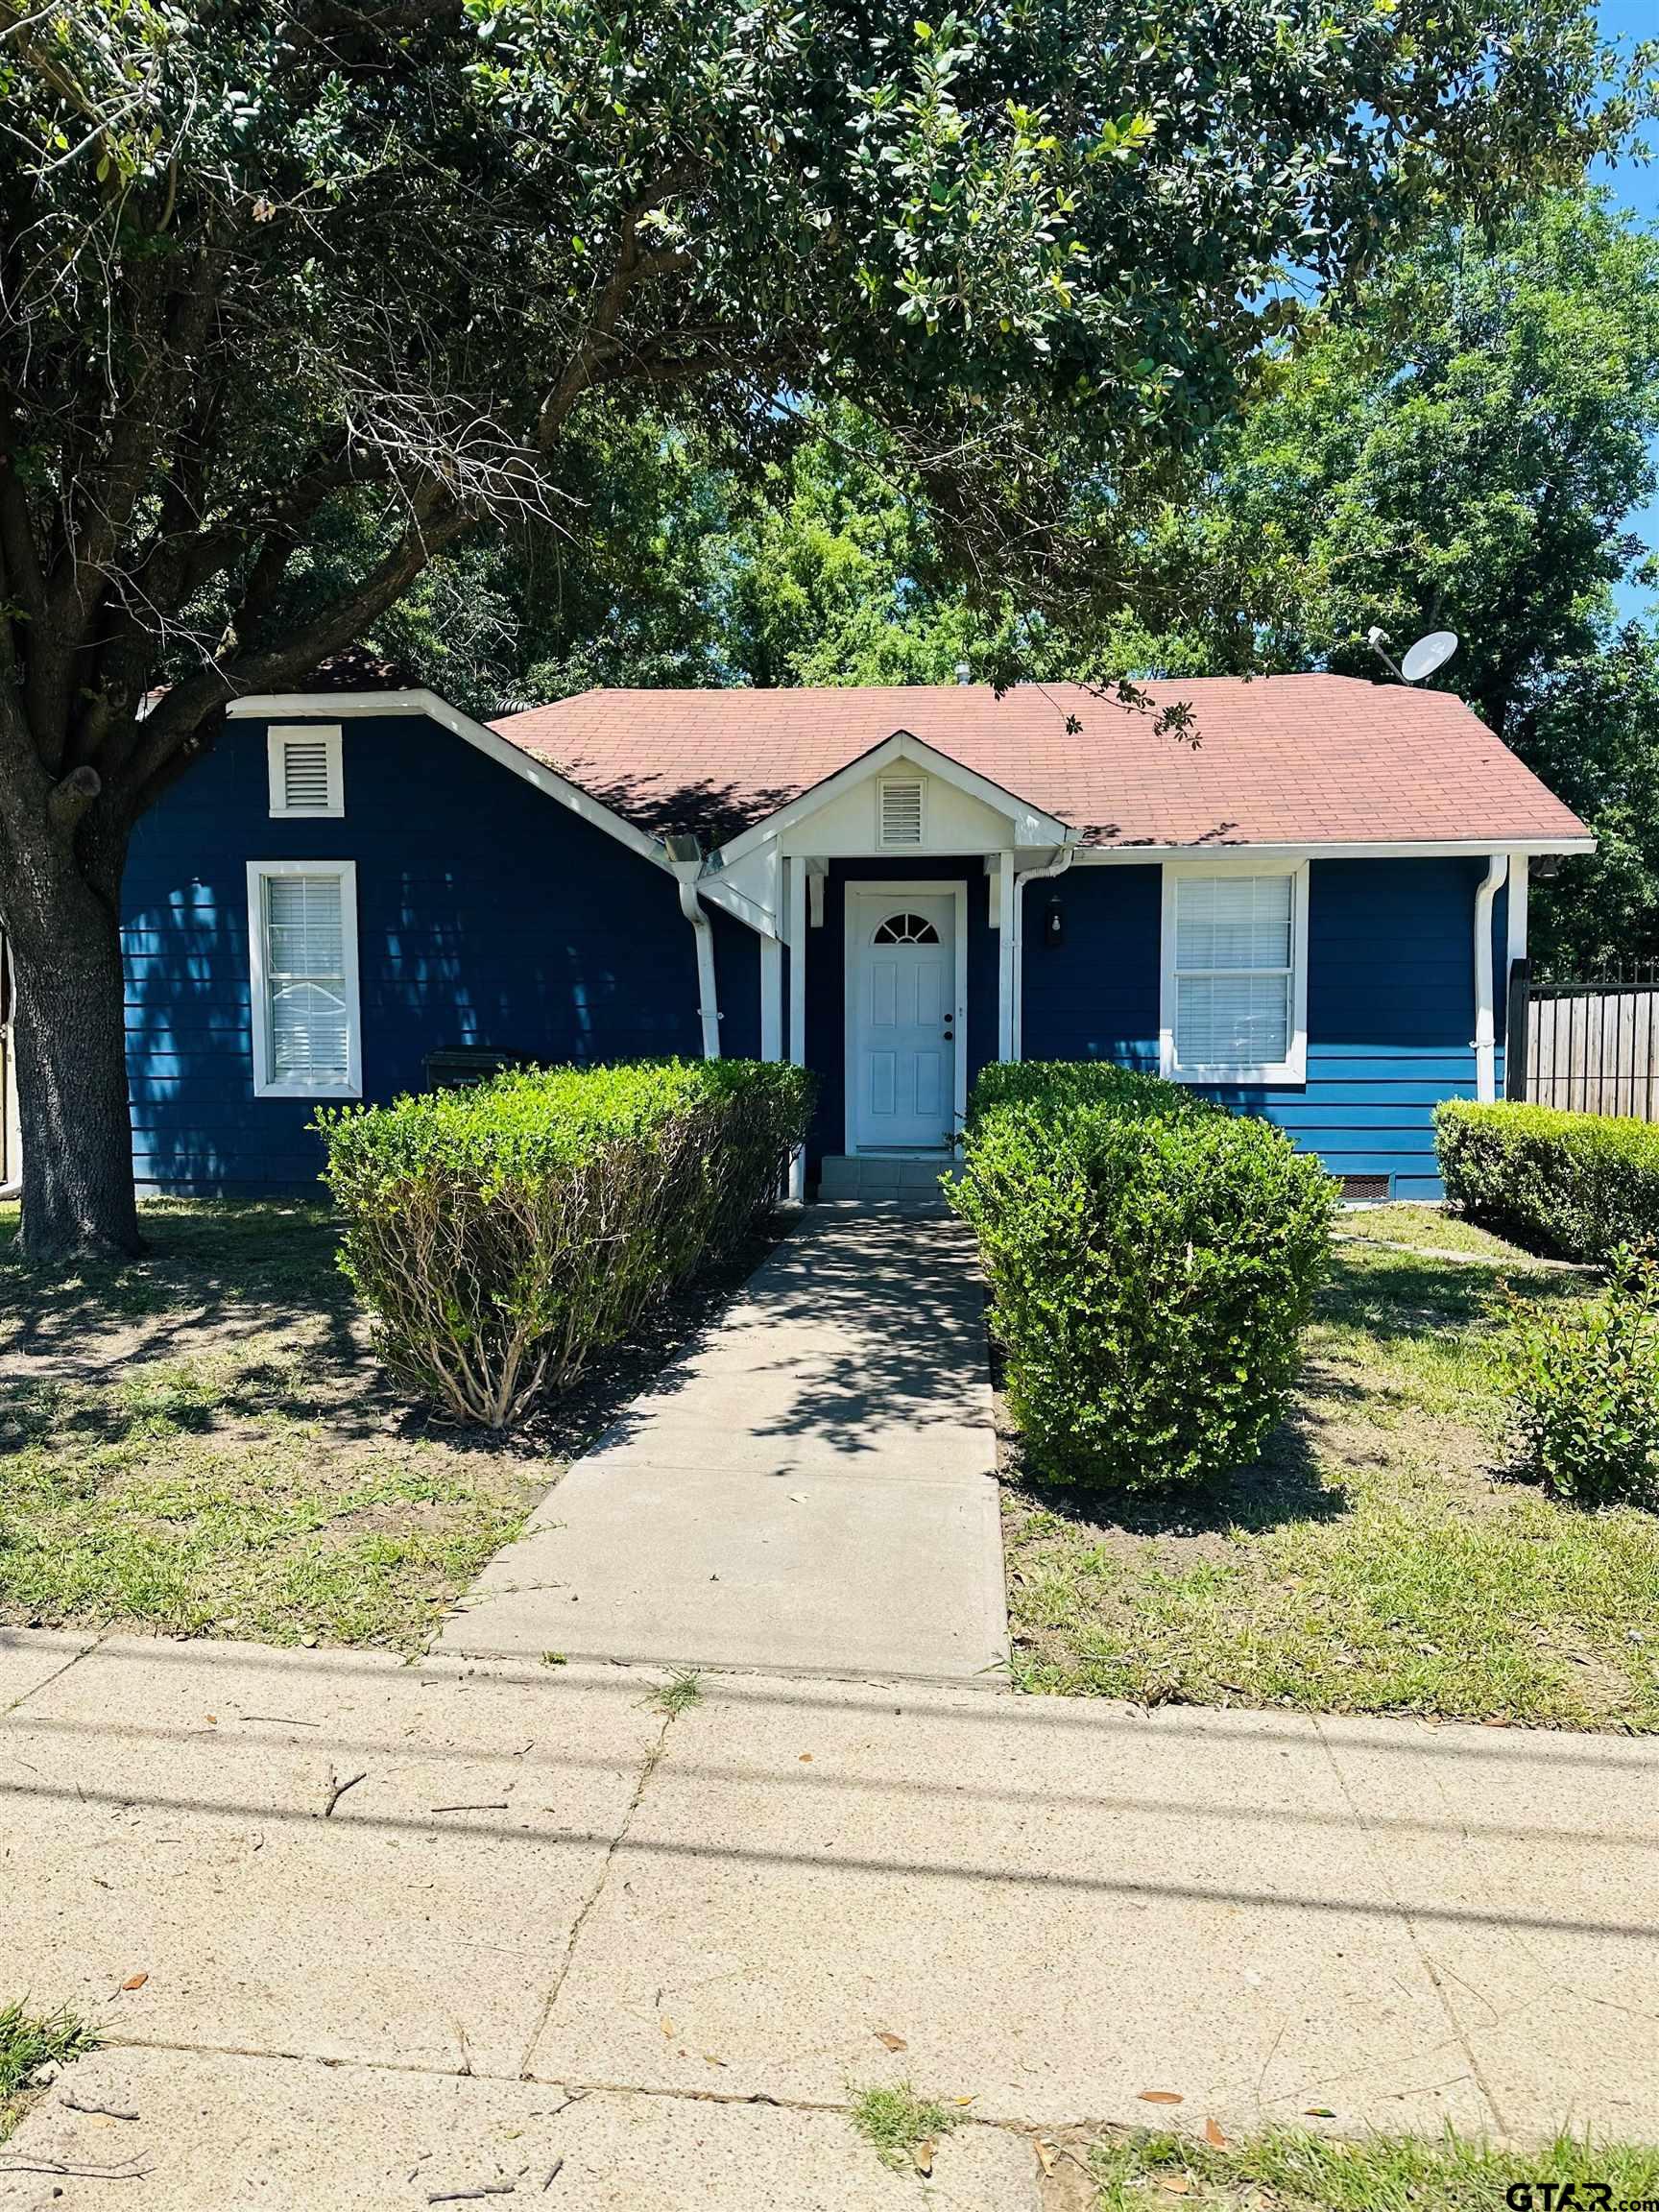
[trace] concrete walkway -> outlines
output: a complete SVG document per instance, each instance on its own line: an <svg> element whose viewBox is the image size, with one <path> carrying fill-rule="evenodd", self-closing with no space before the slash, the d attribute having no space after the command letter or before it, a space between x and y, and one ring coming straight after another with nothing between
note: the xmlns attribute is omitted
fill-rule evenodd
<svg viewBox="0 0 1659 2212"><path fill-rule="evenodd" d="M906 1212L815 1208L722 1316L549 1492L523 1537L495 1559L440 1638L446 1653L536 1658L547 1651L616 1661L1001 1684L1008 1642L982 1295L968 1229L939 1209Z"/></svg>
<svg viewBox="0 0 1659 2212"><path fill-rule="evenodd" d="M691 1708L665 1718L634 1670L501 1665L13 1633L0 1648L0 1996L68 2005L103 2026L109 2047L63 2074L0 2152L0 2206L160 2212L382 2212L485 2187L569 2212L872 2212L927 2203L960 2212L1036 2212L1046 2203L1032 2135L1076 2119L1436 2129L1443 2122L1523 2139L1568 2122L1604 2134L1659 2139L1658 1744L1616 1739L988 1696L971 1690L710 1677ZM903 2079L967 2105L928 2185L883 2171L848 2123L849 2085Z"/></svg>

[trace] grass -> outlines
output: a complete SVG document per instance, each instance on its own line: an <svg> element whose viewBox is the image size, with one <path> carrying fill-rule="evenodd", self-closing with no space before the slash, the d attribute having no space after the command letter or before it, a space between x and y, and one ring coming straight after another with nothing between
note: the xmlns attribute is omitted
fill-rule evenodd
<svg viewBox="0 0 1659 2212"><path fill-rule="evenodd" d="M1153 2206L1167 2208L1174 2195L1190 2205L1227 2208L1227 2212L1271 2206L1278 2212L1424 2212L1424 2208L1446 2207L1449 2212L1498 2212L1524 2200L1508 2196L1516 2182L1576 2184L1579 2207L1659 2200L1659 2149L1593 2142L1564 2134L1535 2152L1496 2152L1479 2142L1448 2134L1436 2140L1382 2136L1348 2143L1300 2130L1273 2130L1220 2148L1184 2136L1113 2131L1091 2144L1084 2157L1098 2189L1095 2212L1146 2212ZM1530 2200L1531 2212L1546 2212L1546 2193L1538 2187ZM1606 2199L1589 2184L1605 2184Z"/></svg>
<svg viewBox="0 0 1659 2212"><path fill-rule="evenodd" d="M874 2149L881 2162L892 2170L918 2169L926 2173L931 2166L931 2145L960 2123L962 2111L917 2093L909 2082L890 2083L851 2089L851 2119L855 2131Z"/></svg>
<svg viewBox="0 0 1659 2212"><path fill-rule="evenodd" d="M699 1670L682 1669L673 1673L668 1680L656 1688L652 1694L651 1701L658 1711L667 1717L675 1717L698 1704L702 1699L701 1675Z"/></svg>
<svg viewBox="0 0 1659 2212"><path fill-rule="evenodd" d="M1107 1695L1147 1702L1238 1703L1356 1713L1394 1712L1579 1728L1659 1727L1659 1517L1630 1506L1592 1514L1494 1477L1503 1394L1503 1271L1354 1242L1338 1245L1333 1279L1318 1307L1296 1407L1259 1466L1208 1493L1112 1503L1104 1494L1021 1487L1017 1446L1004 1508L1016 1679L1026 1690ZM1583 1295L1578 1276L1530 1272L1527 1292L1550 1301ZM1526 1258L1499 1247L1518 1272Z"/></svg>
<svg viewBox="0 0 1659 2212"><path fill-rule="evenodd" d="M0 1210L0 1623L129 1623L183 1634L220 1633L281 1644L333 1642L418 1648L451 1599L516 1531L554 1471L538 1453L437 1428L414 1413L382 1382L333 1262L335 1234L324 1210L310 1205L156 1202L144 1208L145 1259L42 1280L12 1256L15 1208Z"/></svg>
<svg viewBox="0 0 1659 2212"><path fill-rule="evenodd" d="M1519 1259L1527 1263L1515 1248L1489 1232L1437 1206L1406 1202L1344 1212L1337 1216L1336 1233L1339 1239L1380 1240L1422 1249L1453 1252L1510 1263Z"/></svg>
<svg viewBox="0 0 1659 2212"><path fill-rule="evenodd" d="M30 2092L47 2067L68 2063L93 2050L97 2041L96 2033L65 2009L47 2015L30 2014L19 2001L0 2008L0 2142L4 2142L21 2117Z"/></svg>

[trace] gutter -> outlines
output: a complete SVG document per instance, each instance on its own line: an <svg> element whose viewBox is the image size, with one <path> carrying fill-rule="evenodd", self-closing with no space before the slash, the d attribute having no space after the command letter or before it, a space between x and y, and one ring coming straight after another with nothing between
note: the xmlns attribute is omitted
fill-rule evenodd
<svg viewBox="0 0 1659 2212"><path fill-rule="evenodd" d="M1049 862L1041 867L1011 874L1010 899L1005 923L1012 935L1012 1058L1016 1063L1022 1059L1023 947L1023 893L1028 883L1059 877L1070 869L1077 855L1082 832L1072 828L1067 831L1066 841Z"/></svg>
<svg viewBox="0 0 1659 2212"><path fill-rule="evenodd" d="M697 886L703 868L703 856L697 840L693 836L673 834L663 840L669 868L677 878L681 909L694 931L698 984L699 1012L704 1061L720 1059L719 1014L712 931L709 918L702 904Z"/></svg>
<svg viewBox="0 0 1659 2212"><path fill-rule="evenodd" d="M1495 895L1508 873L1508 856L1496 852L1490 855L1486 874L1476 891L1474 935L1476 1034L1473 1042L1476 1055L1478 1102L1490 1103L1496 1099L1496 1041L1492 917Z"/></svg>

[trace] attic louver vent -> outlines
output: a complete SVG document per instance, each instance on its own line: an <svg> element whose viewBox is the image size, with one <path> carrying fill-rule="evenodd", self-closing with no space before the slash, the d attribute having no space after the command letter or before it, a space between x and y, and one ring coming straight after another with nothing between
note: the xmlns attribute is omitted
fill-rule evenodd
<svg viewBox="0 0 1659 2212"><path fill-rule="evenodd" d="M283 805L286 812L318 812L326 807L329 800L328 748L325 738L287 739L283 752Z"/></svg>
<svg viewBox="0 0 1659 2212"><path fill-rule="evenodd" d="M924 784L922 778L883 780L880 787L881 843L889 847L918 847L923 841Z"/></svg>
<svg viewBox="0 0 1659 2212"><path fill-rule="evenodd" d="M273 818L339 818L344 812L342 779L342 733L338 727L274 728L269 734L270 809Z"/></svg>

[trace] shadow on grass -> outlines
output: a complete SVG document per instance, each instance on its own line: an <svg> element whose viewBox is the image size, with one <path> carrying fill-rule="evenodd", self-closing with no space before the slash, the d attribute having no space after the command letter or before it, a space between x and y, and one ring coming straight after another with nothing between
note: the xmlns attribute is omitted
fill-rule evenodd
<svg viewBox="0 0 1659 2212"><path fill-rule="evenodd" d="M1276 1430L1257 1463L1202 1485L1177 1485L1129 1493L1109 1484L1094 1486L1047 1480L1032 1455L1011 1471L1028 1503L1082 1530L1110 1531L1136 1538L1221 1536L1235 1531L1260 1533L1289 1525L1325 1524L1340 1519L1352 1509L1346 1489L1327 1479L1297 1416Z"/></svg>
<svg viewBox="0 0 1659 2212"><path fill-rule="evenodd" d="M15 1248L16 1208L0 1208L0 1349L34 1359L63 1362L66 1372L100 1363L100 1336L120 1330L123 1360L166 1358L190 1349L187 1337L211 1334L221 1340L325 1322L329 1354L350 1364L362 1357L351 1329L351 1293L335 1265L339 1230L325 1207L307 1203L266 1201L151 1202L140 1212L146 1249L137 1260L117 1262L83 1262L53 1271L26 1265Z"/></svg>
<svg viewBox="0 0 1659 2212"><path fill-rule="evenodd" d="M726 1304L783 1234L781 1222L759 1228L729 1261L671 1293L645 1315L628 1340L600 1352L567 1389L548 1399L510 1434L454 1422L409 1397L376 1360L353 1291L336 1265L341 1227L325 1207L289 1200L147 1202L140 1213L147 1249L138 1260L45 1272L29 1267L14 1251L16 1207L0 1208L0 1458L53 1436L91 1447L118 1447L160 1431L205 1437L265 1420L318 1423L330 1442L439 1440L451 1452L491 1458L564 1459L586 1448Z"/></svg>

